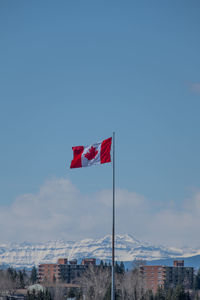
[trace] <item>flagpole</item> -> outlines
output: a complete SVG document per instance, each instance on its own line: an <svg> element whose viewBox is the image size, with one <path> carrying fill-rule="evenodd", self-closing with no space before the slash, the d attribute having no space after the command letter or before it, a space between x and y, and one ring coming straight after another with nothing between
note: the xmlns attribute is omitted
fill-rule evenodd
<svg viewBox="0 0 200 300"><path fill-rule="evenodd" d="M113 132L113 202L112 219L112 273L111 290L111 300L115 300L115 278L114 274L115 260L115 132Z"/></svg>

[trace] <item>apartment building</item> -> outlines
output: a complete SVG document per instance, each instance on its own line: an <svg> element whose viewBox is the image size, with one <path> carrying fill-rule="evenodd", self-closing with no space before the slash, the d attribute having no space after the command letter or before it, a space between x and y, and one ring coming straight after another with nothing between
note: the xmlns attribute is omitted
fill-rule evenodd
<svg viewBox="0 0 200 300"><path fill-rule="evenodd" d="M45 281L46 282L54 282L58 280L60 276L58 266L58 264L41 264L40 263L38 272L39 278L39 282L41 283Z"/></svg>
<svg viewBox="0 0 200 300"><path fill-rule="evenodd" d="M68 261L67 258L59 258L56 264L41 264L39 265L38 274L39 279L38 277L40 283L45 282L53 283L54 282L76 283L76 281L88 267L90 265L96 265L96 259L91 258L85 259L84 258L79 266L76 259Z"/></svg>
<svg viewBox="0 0 200 300"><path fill-rule="evenodd" d="M146 290L152 290L155 294L159 286L164 288L175 287L179 284L180 284L186 289L191 289L193 285L193 277L194 271L192 267L184 267L184 261L174 261L174 263L172 267L166 266L149 266L145 265L140 267L140 273L144 282L144 285Z"/></svg>
<svg viewBox="0 0 200 300"><path fill-rule="evenodd" d="M92 265L96 265L96 259L92 258L85 258L87 259L83 259L81 263L83 265L87 266Z"/></svg>
<svg viewBox="0 0 200 300"><path fill-rule="evenodd" d="M166 275L166 270L165 266L149 266L145 265L140 267L140 270L144 284L144 288L147 290L152 290L153 293L157 293L156 292L159 286L162 287L164 287Z"/></svg>

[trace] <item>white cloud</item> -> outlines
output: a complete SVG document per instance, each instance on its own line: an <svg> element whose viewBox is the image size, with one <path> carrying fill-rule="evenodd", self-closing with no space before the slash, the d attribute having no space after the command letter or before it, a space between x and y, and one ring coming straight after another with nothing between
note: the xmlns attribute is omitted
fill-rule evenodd
<svg viewBox="0 0 200 300"><path fill-rule="evenodd" d="M57 239L74 240L78 240L89 237L93 238L102 236L111 233L112 213L112 190L105 190L92 195L82 195L78 189L67 179L59 178L54 178L44 183L37 194L27 194L19 196L10 207L0 207L0 241L43 241ZM141 239L156 243L177 246L183 245L187 246L200 247L200 243L198 239L200 223L200 192L196 192L195 196L183 202L182 206L178 209L172 206L163 206L158 209L156 203L145 198L144 196L128 190L116 189L116 231L119 233L132 233L139 239Z"/></svg>
<svg viewBox="0 0 200 300"><path fill-rule="evenodd" d="M116 192L116 207L119 208L126 206L137 207L141 206L145 201L145 200L144 196L137 194L138 193L128 191L124 189L117 189ZM104 190L102 191L96 195L96 197L98 201L104 203L106 206L111 207L112 207L112 191L110 190Z"/></svg>

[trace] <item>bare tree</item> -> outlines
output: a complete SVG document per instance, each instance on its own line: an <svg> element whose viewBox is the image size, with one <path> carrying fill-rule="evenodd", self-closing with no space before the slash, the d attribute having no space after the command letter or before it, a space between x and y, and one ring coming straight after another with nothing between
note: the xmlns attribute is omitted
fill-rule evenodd
<svg viewBox="0 0 200 300"><path fill-rule="evenodd" d="M9 273L5 270L0 270L0 293L3 294L11 294L15 292L17 288L17 282L12 279Z"/></svg>
<svg viewBox="0 0 200 300"><path fill-rule="evenodd" d="M81 277L79 282L83 290L83 295L85 296L85 300L97 300L104 299L105 296L110 286L111 279L111 275L110 268L108 267L96 266L90 265L88 268Z"/></svg>
<svg viewBox="0 0 200 300"><path fill-rule="evenodd" d="M58 284L56 285L55 285L51 294L53 299L56 300L62 300L64 299L65 291L64 287L63 287Z"/></svg>
<svg viewBox="0 0 200 300"><path fill-rule="evenodd" d="M139 269L134 269L134 270L127 272L124 275L116 276L116 287L121 300L141 300L144 294L143 281L140 275Z"/></svg>

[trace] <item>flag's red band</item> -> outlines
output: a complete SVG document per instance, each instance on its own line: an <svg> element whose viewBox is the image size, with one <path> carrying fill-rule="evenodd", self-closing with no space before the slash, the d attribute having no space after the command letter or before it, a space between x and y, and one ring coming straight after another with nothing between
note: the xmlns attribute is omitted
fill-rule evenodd
<svg viewBox="0 0 200 300"><path fill-rule="evenodd" d="M101 164L106 163L112 162L111 161L111 154L110 156L111 149L112 137L111 137L107 139L102 142L101 147L100 160L101 158Z"/></svg>
<svg viewBox="0 0 200 300"><path fill-rule="evenodd" d="M112 137L109 138L101 142L94 144L90 146L80 146L72 147L73 153L73 160L72 160L70 168L78 168L83 167L90 166L94 164L102 164L111 162L111 153L110 155L111 149ZM83 155L84 152L84 157Z"/></svg>
<svg viewBox="0 0 200 300"><path fill-rule="evenodd" d="M82 167L81 157L84 150L84 147L82 146L75 146L77 147L72 147L73 153L73 159L71 163L70 168L78 168Z"/></svg>

